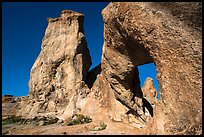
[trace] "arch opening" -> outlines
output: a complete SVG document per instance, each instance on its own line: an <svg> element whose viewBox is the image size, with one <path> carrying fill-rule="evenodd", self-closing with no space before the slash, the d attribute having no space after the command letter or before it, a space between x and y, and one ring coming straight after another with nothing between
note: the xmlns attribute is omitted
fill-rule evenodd
<svg viewBox="0 0 204 137"><path fill-rule="evenodd" d="M152 83L148 83L150 84L154 84L150 86L154 86L154 87L156 90L158 94L158 100L160 100L160 90L158 85L158 81L156 77L157 73L156 68L156 64L155 66L154 62L150 63L137 66L139 71L140 85L141 88L144 87L146 83L145 84L146 79L147 81L149 77L150 78L152 79Z"/></svg>
<svg viewBox="0 0 204 137"><path fill-rule="evenodd" d="M134 87L130 90L133 92L134 96L134 100L136 104L140 108L135 112L140 113L140 117L142 117L145 119L149 116L153 117L154 116L153 111L155 107L155 106L160 99L160 91L158 86L158 82L156 78L157 73L156 68L154 61L154 59L151 55L148 47L144 45L136 39L132 37L128 37L128 40L125 40L124 44L127 51L127 56L128 56L130 60L130 64L134 66L133 70L135 73L133 80L132 86L130 87ZM131 73L126 77L128 77L132 78Z"/></svg>

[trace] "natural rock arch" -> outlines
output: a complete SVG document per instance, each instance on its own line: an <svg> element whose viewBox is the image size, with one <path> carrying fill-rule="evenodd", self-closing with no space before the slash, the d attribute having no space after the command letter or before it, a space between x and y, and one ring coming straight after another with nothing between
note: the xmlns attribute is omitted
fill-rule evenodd
<svg viewBox="0 0 204 137"><path fill-rule="evenodd" d="M114 91L121 91L131 78L132 68L140 64L154 61L159 75L157 76L161 93L161 103L156 107L154 119L144 129L152 129L145 132L149 133L170 134L184 133L188 134L201 130L201 90L201 60L201 28L201 24L199 24L201 19L201 3L193 3L190 5L187 3L124 3L111 3L102 11L104 22L104 40L103 53L101 65L102 69L102 74L105 78L108 84L112 84L117 83L121 87ZM141 53L136 51L142 51L142 58L137 58ZM122 93L126 94L130 92L124 90ZM196 16L193 21L191 16ZM143 52L144 48L148 52ZM194 109L190 107L194 105ZM154 127L149 125L154 124ZM160 7L166 7L163 9ZM181 12L183 16L180 16ZM129 94L125 96L127 98Z"/></svg>

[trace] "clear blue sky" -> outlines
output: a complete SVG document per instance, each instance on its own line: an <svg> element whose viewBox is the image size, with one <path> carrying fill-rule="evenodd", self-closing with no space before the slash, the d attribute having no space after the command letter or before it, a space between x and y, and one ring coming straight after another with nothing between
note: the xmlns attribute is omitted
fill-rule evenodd
<svg viewBox="0 0 204 137"><path fill-rule="evenodd" d="M53 17L51 18L59 17L62 10L68 9L76 11L81 13L85 15L84 26L85 35L88 45L92 59L92 64L91 68L95 67L100 63L101 59L103 40L103 24L101 12L108 4L108 2L2 2L2 95L9 94L16 96L26 96L29 90L28 85L30 74L30 70L35 61L39 54L41 49L41 44L47 25L47 17ZM147 77L153 77L155 85L158 91L157 81L155 77L156 73L155 67L153 63L143 67L139 67L140 76L141 80L141 87L144 81Z"/></svg>

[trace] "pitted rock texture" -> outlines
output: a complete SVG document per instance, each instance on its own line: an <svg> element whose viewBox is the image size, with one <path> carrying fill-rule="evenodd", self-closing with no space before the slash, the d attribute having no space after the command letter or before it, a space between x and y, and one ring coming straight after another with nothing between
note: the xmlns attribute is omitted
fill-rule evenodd
<svg viewBox="0 0 204 137"><path fill-rule="evenodd" d="M133 75L136 67L147 63L154 62L158 73L157 78L159 82L159 86L161 93L161 101L156 108L154 116L151 122L148 123L142 132L149 134L196 134L201 131L202 117L202 74L202 50L201 41L202 7L201 3L149 3L136 2L122 3L111 3L102 11L104 23L104 39L103 52L101 64L102 71L101 76L106 81L105 84L107 86L102 88L103 93L110 94L114 93L116 98L120 97L120 103L124 102L131 107L131 101L136 92L131 84L133 81ZM115 109L115 113L119 113L120 109ZM137 102L137 98L133 101ZM116 119L115 115L112 119ZM114 103L110 102L108 104Z"/></svg>
<svg viewBox="0 0 204 137"><path fill-rule="evenodd" d="M71 116L83 106L83 101L89 91L88 87L85 85L85 81L87 73L91 64L91 60L84 35L83 25L84 21L84 15L70 10L63 10L59 18L48 18L48 25L46 30L45 35L42 41L41 51L32 68L30 73L29 90L29 98L34 102L29 104L31 109L26 111L22 110L22 113L27 113L27 115L34 115L42 113L50 113L58 115L60 118L64 119Z"/></svg>

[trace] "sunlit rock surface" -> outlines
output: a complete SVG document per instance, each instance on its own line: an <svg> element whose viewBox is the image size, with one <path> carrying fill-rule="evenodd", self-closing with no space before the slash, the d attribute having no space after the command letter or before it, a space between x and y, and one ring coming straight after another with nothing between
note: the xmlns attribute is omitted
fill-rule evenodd
<svg viewBox="0 0 204 137"><path fill-rule="evenodd" d="M103 52L101 64L102 72L100 77L104 83L105 86L100 90L105 94L110 95L114 93L113 97L121 103L125 102L131 108L131 101L135 102L142 97L136 85L132 86L132 82L134 82L136 66L152 62L154 62L158 73L157 78L159 82L159 86L161 93L161 101L157 106L152 121L147 123L143 131L146 134L194 134L201 133L202 117L202 73L202 48L201 43L202 7L201 3L169 3L171 2L153 3L132 2L128 3L111 3L102 11L104 22L104 39ZM115 114L119 114L120 110L110 101L111 110L115 110ZM118 118L117 116L113 116L114 120ZM135 93L136 98L133 99Z"/></svg>
<svg viewBox="0 0 204 137"><path fill-rule="evenodd" d="M42 41L41 51L32 68L30 73L29 90L29 100L33 100L28 102L29 108L24 109L23 108L21 112L25 115L33 115L50 113L56 115L61 118L64 119L71 116L75 113L80 110L83 105L83 101L89 91L88 87L85 85L85 81L89 68L91 64L91 60L87 46L86 40L84 36L83 24L84 20L84 15L70 10L63 10L59 18L48 18L48 25L46 30L45 35Z"/></svg>
<svg viewBox="0 0 204 137"><path fill-rule="evenodd" d="M62 12L60 17L54 19L48 18L48 25L42 43L42 49L31 70L29 85L30 90L28 96L18 101L16 114L28 117L40 115L51 115L56 116L60 119L67 120L76 113L81 113L92 118L92 123L96 123L100 121L107 122L127 124L131 129L139 134L202 134L202 128L202 48L201 43L202 7L201 3L192 2L190 3L181 2L177 3L163 2L156 3L132 2L112 2L102 12L104 24L104 42L101 63L89 72L88 71L91 61L85 38L83 32L83 15L74 11L66 10ZM148 77L143 87L140 87L139 73L137 66L152 62L156 63L157 77L161 95L159 102L157 98L157 92L153 86L153 81ZM117 126L108 128L119 128Z"/></svg>

